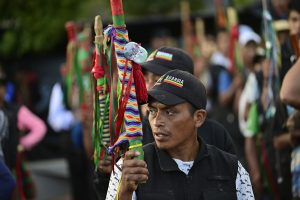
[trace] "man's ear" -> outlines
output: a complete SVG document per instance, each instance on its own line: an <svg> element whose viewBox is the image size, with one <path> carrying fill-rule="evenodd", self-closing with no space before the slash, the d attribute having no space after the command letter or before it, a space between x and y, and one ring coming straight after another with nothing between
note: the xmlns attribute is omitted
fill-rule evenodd
<svg viewBox="0 0 300 200"><path fill-rule="evenodd" d="M198 111L197 109L194 113L194 117L195 125L197 128L201 126L204 122L206 118L207 114L206 110L200 109Z"/></svg>

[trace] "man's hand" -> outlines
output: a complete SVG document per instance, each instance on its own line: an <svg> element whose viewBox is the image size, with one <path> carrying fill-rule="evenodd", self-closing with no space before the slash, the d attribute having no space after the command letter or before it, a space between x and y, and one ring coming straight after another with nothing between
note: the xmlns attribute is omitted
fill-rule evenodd
<svg viewBox="0 0 300 200"><path fill-rule="evenodd" d="M295 122L298 122L298 120L296 120L300 118L300 112L298 111L294 111L289 117L286 123L286 125L289 131L292 131L298 128L299 128L299 124Z"/></svg>
<svg viewBox="0 0 300 200"><path fill-rule="evenodd" d="M244 83L243 78L240 74L236 74L233 79L233 82L232 83L234 88L237 89L243 87L243 81Z"/></svg>
<svg viewBox="0 0 300 200"><path fill-rule="evenodd" d="M263 187L261 177L259 172L257 173L255 173L252 178L251 180L252 182L254 192L255 196L255 197L259 199L261 196L263 191Z"/></svg>
<svg viewBox="0 0 300 200"><path fill-rule="evenodd" d="M273 144L275 148L276 149L278 150L282 150L291 146L292 142L292 137L291 133L284 133L284 134L277 136L276 135L273 139Z"/></svg>
<svg viewBox="0 0 300 200"><path fill-rule="evenodd" d="M119 200L131 200L132 196L132 194L137 188L139 183L143 183L147 181L149 173L147 167L146 162L143 160L134 160L134 158L140 155L140 153L132 150L131 150L127 152L126 152L123 164L122 171L122 177L120 191L118 197L119 195Z"/></svg>
<svg viewBox="0 0 300 200"><path fill-rule="evenodd" d="M17 148L18 152L23 153L25 150L26 149L22 146L24 145L18 144Z"/></svg>
<svg viewBox="0 0 300 200"><path fill-rule="evenodd" d="M98 168L100 173L109 174L111 173L112 169L112 157L110 156L108 156L104 159L100 159L99 163L99 167Z"/></svg>

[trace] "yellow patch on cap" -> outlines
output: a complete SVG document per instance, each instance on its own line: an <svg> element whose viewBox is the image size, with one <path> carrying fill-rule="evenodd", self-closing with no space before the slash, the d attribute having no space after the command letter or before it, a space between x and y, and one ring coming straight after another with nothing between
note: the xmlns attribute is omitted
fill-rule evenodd
<svg viewBox="0 0 300 200"><path fill-rule="evenodd" d="M156 58L163 59L168 61L172 61L172 59L173 55L169 53L158 51L155 57Z"/></svg>

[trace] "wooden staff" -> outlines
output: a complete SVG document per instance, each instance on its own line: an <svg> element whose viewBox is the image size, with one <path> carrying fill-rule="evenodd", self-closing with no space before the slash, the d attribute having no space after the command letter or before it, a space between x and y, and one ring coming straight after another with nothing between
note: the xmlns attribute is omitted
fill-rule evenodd
<svg viewBox="0 0 300 200"><path fill-rule="evenodd" d="M129 42L128 33L126 29L123 9L122 0L110 0L111 9L112 13L113 25L110 29L110 36L113 42L111 44L112 55L110 58L111 67L116 65L118 69L118 101L119 101L116 119L111 117L110 118L110 127L114 129L114 136L113 145L108 149L111 154L114 150L122 149L125 143L129 144L129 149L141 152L137 159L143 159L142 138L142 126L138 108L137 97L137 93L138 91L136 86L141 83L136 78L135 73L140 72L138 77L143 76L137 64L132 61L127 59L124 54L125 52L125 45ZM113 99L112 94L115 88L111 88L111 99ZM110 108L112 108L112 104L111 102ZM135 110L133 112L129 110Z"/></svg>
<svg viewBox="0 0 300 200"><path fill-rule="evenodd" d="M73 107L72 106L72 102L71 98L72 92L73 76L72 73L74 65L74 61L76 52L76 26L74 22L72 21L70 21L65 24L65 28L67 32L68 40L68 42L66 52L66 63L64 75L66 87L66 94L65 98L67 106Z"/></svg>
<svg viewBox="0 0 300 200"><path fill-rule="evenodd" d="M93 134L92 134L94 150L94 159L96 167L99 165L99 159L103 159L106 155L106 148L110 143L109 119L108 112L108 101L109 97L108 93L108 88L107 80L105 75L104 66L106 65L103 59L104 58L103 53L103 41L104 39L103 34L102 21L100 16L96 16L94 25L95 37L95 42L94 40L95 45L94 64L92 71L93 77L93 96L94 102L93 106L94 108L93 131L92 129Z"/></svg>
<svg viewBox="0 0 300 200"><path fill-rule="evenodd" d="M229 54L229 58L231 62L231 64L229 68L229 70L231 73L235 73L236 72L237 58L236 54L238 46L237 43L239 35L238 28L238 23L236 10L232 7L228 7L227 9L228 25L228 29L230 33L230 39Z"/></svg>
<svg viewBox="0 0 300 200"><path fill-rule="evenodd" d="M205 29L204 22L202 18L198 17L199 18L196 18L195 26L196 30L196 34L197 40L199 43L200 45L201 43L205 38Z"/></svg>
<svg viewBox="0 0 300 200"><path fill-rule="evenodd" d="M226 18L224 9L222 5L222 1L220 0L214 0L215 9L216 21L217 27L223 29L221 28L226 28Z"/></svg>
<svg viewBox="0 0 300 200"><path fill-rule="evenodd" d="M191 55L193 55L193 37L192 24L190 18L190 4L188 0L182 0L181 3L181 20L182 26L183 44L183 48Z"/></svg>

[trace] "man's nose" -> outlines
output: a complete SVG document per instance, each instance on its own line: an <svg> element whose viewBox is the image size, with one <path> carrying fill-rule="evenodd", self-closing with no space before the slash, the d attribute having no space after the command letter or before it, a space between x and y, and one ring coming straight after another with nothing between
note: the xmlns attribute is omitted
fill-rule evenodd
<svg viewBox="0 0 300 200"><path fill-rule="evenodd" d="M159 127L159 126L163 126L164 124L164 118L162 114L160 113L162 112L157 112L157 114L155 118L154 119L154 126Z"/></svg>

